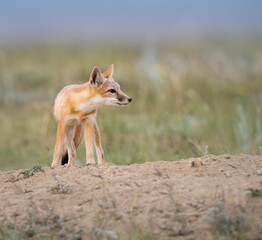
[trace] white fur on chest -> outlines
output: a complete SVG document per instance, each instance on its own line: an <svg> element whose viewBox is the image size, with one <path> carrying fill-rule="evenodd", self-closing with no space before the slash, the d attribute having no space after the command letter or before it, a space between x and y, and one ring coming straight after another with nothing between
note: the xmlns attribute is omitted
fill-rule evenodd
<svg viewBox="0 0 262 240"><path fill-rule="evenodd" d="M72 115L67 115L64 119L64 123L67 125L75 124L80 123L80 121L79 117L75 114L70 114Z"/></svg>
<svg viewBox="0 0 262 240"><path fill-rule="evenodd" d="M100 96L95 96L97 97L92 98L87 101L76 106L76 111L82 111L88 113L93 111L97 108L103 106L105 103L105 98L104 98Z"/></svg>
<svg viewBox="0 0 262 240"><path fill-rule="evenodd" d="M90 124L94 124L96 121L96 115L98 114L94 113L92 114L90 114L86 116L84 120L89 122Z"/></svg>
<svg viewBox="0 0 262 240"><path fill-rule="evenodd" d="M96 121L96 113L92 113L92 114L87 115L83 118L79 118L76 114L72 114L65 117L64 119L64 123L67 125L72 125L79 124L84 121L87 121L92 124Z"/></svg>

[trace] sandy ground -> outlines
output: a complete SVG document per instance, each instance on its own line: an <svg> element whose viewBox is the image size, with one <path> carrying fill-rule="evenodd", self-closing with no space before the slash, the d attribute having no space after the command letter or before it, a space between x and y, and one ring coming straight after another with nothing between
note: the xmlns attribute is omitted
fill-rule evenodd
<svg viewBox="0 0 262 240"><path fill-rule="evenodd" d="M124 234L132 235L138 229L153 233L159 240L167 237L179 239L212 239L209 226L203 217L207 215L209 208L216 206L223 201L229 217L234 218L244 211L248 228L245 232L247 238L262 237L262 197L254 197L247 195L247 187L262 188L262 156L240 155L224 155L220 156L208 155L198 159L189 159L172 162L148 162L144 164L135 164L128 166L121 166L109 164L101 166L96 165L82 167L78 166L68 167L63 166L52 169L48 167L44 168L44 172L38 172L34 176L14 182L5 182L13 177L17 176L21 170L6 172L0 172L0 220L3 224L12 223L21 226L40 226L55 229L57 238L71 238L73 234L81 233L85 228L115 238ZM198 161L202 160L203 165L196 167L192 167L192 161Z"/></svg>

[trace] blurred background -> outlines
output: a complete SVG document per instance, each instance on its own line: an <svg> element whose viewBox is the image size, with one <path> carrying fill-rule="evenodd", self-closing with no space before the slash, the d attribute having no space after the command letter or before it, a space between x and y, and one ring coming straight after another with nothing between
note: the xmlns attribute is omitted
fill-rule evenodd
<svg viewBox="0 0 262 240"><path fill-rule="evenodd" d="M259 154L262 150L262 2L257 0L250 1L238 0L225 1L191 0L177 1L173 0L97 1L36 0L18 1L0 1L0 170L15 169L30 166L37 163L46 166L51 164L56 134L56 123L52 113L54 98L65 85L87 82L92 69L97 64L103 71L113 62L115 66L115 80L119 82L123 91L133 98L132 104L125 108L110 107L99 109L98 119L106 161L117 164L127 164L161 160L171 161L208 154L242 153ZM77 151L77 163L85 164L84 140Z"/></svg>

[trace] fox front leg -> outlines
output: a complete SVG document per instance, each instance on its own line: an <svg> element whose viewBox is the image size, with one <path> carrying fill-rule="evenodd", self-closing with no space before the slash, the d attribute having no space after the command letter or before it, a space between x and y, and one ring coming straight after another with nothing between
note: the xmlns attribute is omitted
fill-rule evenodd
<svg viewBox="0 0 262 240"><path fill-rule="evenodd" d="M76 154L76 147L74 141L75 125L70 125L72 126L68 126L67 129L65 136L65 145L67 149L68 153L68 167L74 165Z"/></svg>
<svg viewBox="0 0 262 240"><path fill-rule="evenodd" d="M104 154L101 144L101 140L100 133L97 123L94 123L94 134L95 138L94 145L95 143L96 152L98 163L99 164L103 164L105 163L104 158Z"/></svg>
<svg viewBox="0 0 262 240"><path fill-rule="evenodd" d="M94 155L94 131L93 124L88 121L86 121L85 124L85 138L86 156L86 161L87 165L90 164L95 164Z"/></svg>

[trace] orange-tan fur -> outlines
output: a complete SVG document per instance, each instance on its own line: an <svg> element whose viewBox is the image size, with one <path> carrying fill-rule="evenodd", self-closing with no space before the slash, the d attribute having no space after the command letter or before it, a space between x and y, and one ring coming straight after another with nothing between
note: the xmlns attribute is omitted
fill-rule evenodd
<svg viewBox="0 0 262 240"><path fill-rule="evenodd" d="M96 121L97 113L97 109L102 106L111 106L126 105L133 100L120 90L119 84L114 81L113 76L114 67L113 64L102 74L99 68L95 67L92 72L89 81L83 84L75 85L70 85L63 88L57 96L54 105L54 116L58 122L56 142L55 147L52 165L52 167L63 164L61 163L63 156L68 156L68 166L73 165L75 161L76 153L76 149L81 140L83 132L85 133L86 159L87 164L94 164L94 146L96 150L98 164L104 164L104 154L101 145L101 141L99 129Z"/></svg>

